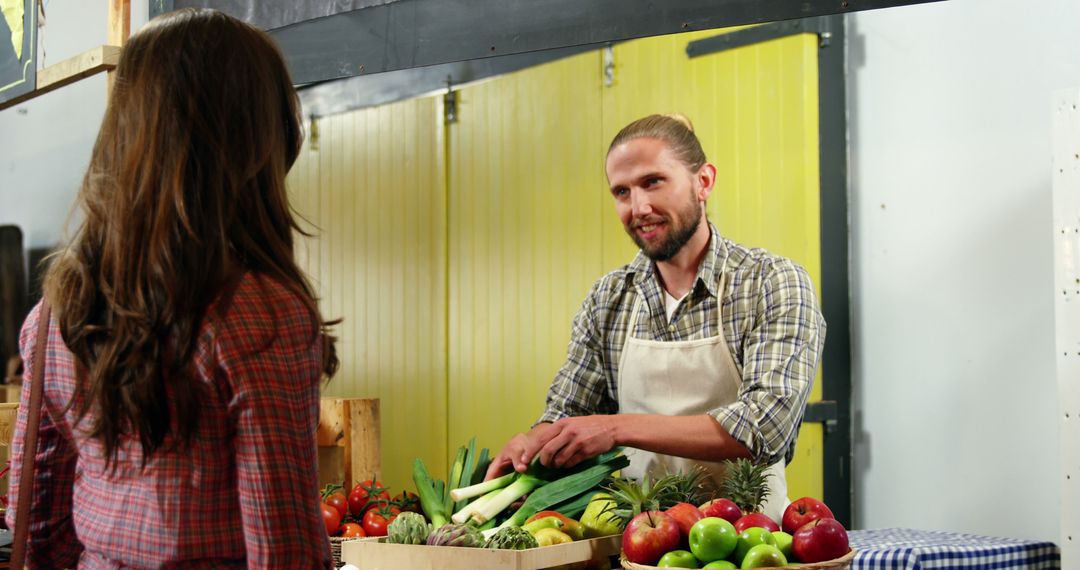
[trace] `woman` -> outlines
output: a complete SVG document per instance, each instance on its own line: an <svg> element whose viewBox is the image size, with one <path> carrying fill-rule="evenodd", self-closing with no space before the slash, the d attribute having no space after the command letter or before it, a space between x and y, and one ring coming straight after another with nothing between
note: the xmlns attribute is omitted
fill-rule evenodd
<svg viewBox="0 0 1080 570"><path fill-rule="evenodd" d="M315 435L318 421L320 376L334 372L337 362L311 287L294 261L292 232L299 229L286 202L285 177L302 143L297 97L279 52L264 32L213 10L185 10L157 18L127 42L117 69L114 87L78 200L84 219L70 244L54 257L45 279L45 299L53 311L46 348L34 345L42 305L37 305L23 325L20 347L29 372L35 358L45 358L45 378L27 556L29 567L132 568L325 568L331 565L328 541L319 511ZM19 473L30 382L26 382L12 450L13 474ZM10 503L14 506L18 475L12 477ZM9 528L24 513L7 511Z"/></svg>

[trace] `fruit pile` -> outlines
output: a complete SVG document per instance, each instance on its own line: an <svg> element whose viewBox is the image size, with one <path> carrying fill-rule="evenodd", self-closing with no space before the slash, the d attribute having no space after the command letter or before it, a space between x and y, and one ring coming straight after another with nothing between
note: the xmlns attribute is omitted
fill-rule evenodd
<svg viewBox="0 0 1080 570"><path fill-rule="evenodd" d="M684 484L695 475L672 475L651 483L647 478L641 484L630 481L617 481L612 490L616 506L614 511L625 523L622 542L623 557L634 564L681 568L759 568L782 567L790 564L822 562L842 557L850 551L846 531L823 502L810 497L802 498L788 505L779 524L760 511L768 494L766 467L740 460L729 464L728 476L720 490L722 497L702 503L682 502L670 505L670 496L679 494L670 488Z"/></svg>

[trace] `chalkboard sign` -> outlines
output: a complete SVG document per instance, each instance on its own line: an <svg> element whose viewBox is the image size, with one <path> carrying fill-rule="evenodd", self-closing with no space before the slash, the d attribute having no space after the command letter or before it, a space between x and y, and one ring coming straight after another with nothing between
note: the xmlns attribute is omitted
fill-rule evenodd
<svg viewBox="0 0 1080 570"><path fill-rule="evenodd" d="M37 40L36 36L37 22L36 0L0 0L0 77L0 103L11 100L34 90L36 83Z"/></svg>

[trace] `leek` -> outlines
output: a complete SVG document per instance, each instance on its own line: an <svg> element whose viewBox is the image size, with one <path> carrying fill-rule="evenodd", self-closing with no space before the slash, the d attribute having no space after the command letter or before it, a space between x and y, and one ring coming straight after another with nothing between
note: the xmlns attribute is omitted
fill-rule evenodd
<svg viewBox="0 0 1080 570"><path fill-rule="evenodd" d="M545 485L548 482L526 473L519 476L509 485L503 488L491 499L474 511L471 518L481 524L485 523L494 518L501 512L517 500L536 489Z"/></svg>
<svg viewBox="0 0 1080 570"><path fill-rule="evenodd" d="M414 461L413 476L421 506L436 529L448 523L448 518L441 495L436 489L422 459L416 458Z"/></svg>
<svg viewBox="0 0 1080 570"><path fill-rule="evenodd" d="M469 503L451 516L452 521L458 524L464 524L470 519L471 515L489 501L501 491L501 488L497 488Z"/></svg>
<svg viewBox="0 0 1080 570"><path fill-rule="evenodd" d="M450 496L453 501L459 501L487 494L493 490L501 489L509 485L518 474L512 471L500 477L465 487L457 488L450 491Z"/></svg>
<svg viewBox="0 0 1080 570"><path fill-rule="evenodd" d="M476 439L474 435L469 442L465 457L464 467L460 475L459 479L452 488L450 496L454 502L452 510L458 511L465 507L469 502L465 499L454 497L452 490L457 487L469 485L473 478L476 461Z"/></svg>
<svg viewBox="0 0 1080 570"><path fill-rule="evenodd" d="M624 456L618 456L609 459L605 462L595 464L583 470L566 476L543 486L538 490L530 495L520 508L505 522L500 526L520 526L532 515L551 506L573 498L597 486L612 473L629 465L629 459ZM526 474L522 478L534 478Z"/></svg>

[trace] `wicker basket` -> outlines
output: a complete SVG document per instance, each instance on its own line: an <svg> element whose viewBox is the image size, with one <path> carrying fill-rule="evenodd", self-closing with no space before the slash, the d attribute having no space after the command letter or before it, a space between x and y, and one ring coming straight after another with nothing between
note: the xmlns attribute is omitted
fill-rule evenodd
<svg viewBox="0 0 1080 570"><path fill-rule="evenodd" d="M816 563L799 564L798 566L785 566L780 568L786 569L799 570L850 570L851 562L855 555L855 551L851 550L844 556L833 560ZM620 561L621 565L624 570L658 570L658 567L639 564L628 561L624 555L620 555Z"/></svg>
<svg viewBox="0 0 1080 570"><path fill-rule="evenodd" d="M334 566L336 569L343 565L341 558L342 543L346 541L357 540L359 537L329 537L330 545Z"/></svg>

